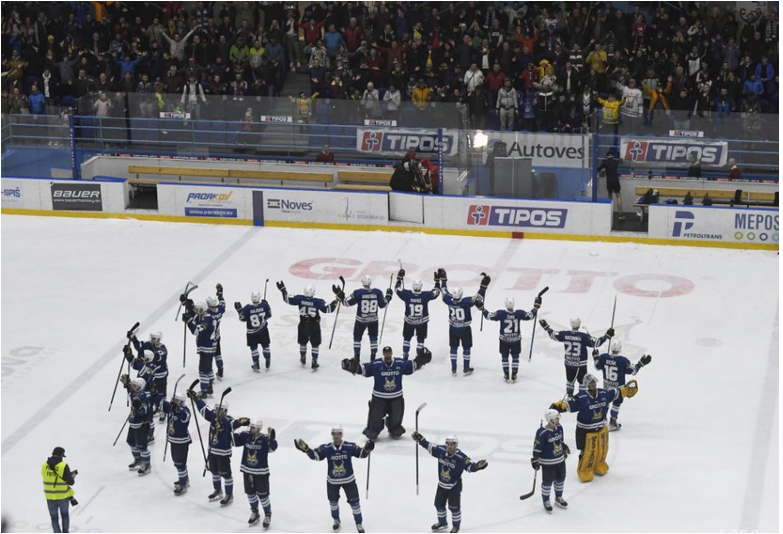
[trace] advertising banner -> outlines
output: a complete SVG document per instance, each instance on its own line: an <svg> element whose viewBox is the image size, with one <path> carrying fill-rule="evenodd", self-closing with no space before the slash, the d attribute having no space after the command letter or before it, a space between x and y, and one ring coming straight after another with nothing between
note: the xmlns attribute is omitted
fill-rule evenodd
<svg viewBox="0 0 783 534"><path fill-rule="evenodd" d="M682 206L661 206L650 206L649 229L650 237L658 238L721 242L726 243L746 243L777 244L779 240L779 211L775 209L758 209Z"/></svg>
<svg viewBox="0 0 783 534"><path fill-rule="evenodd" d="M22 184L18 183L11 183L8 181L4 180L2 190L2 207L13 208L22 208L24 204L24 201Z"/></svg>
<svg viewBox="0 0 783 534"><path fill-rule="evenodd" d="M533 160L533 166L551 166L577 168L582 168L585 157L585 149L588 145L587 140L578 135L519 132L487 132L488 140L484 155L484 162L490 153L497 157L528 158Z"/></svg>
<svg viewBox="0 0 783 534"><path fill-rule="evenodd" d="M653 139L621 137L621 159L636 166L663 167L686 167L692 164L689 160L690 154L695 154L702 166L715 167L725 166L728 159L728 144L724 141L703 141L690 138L666 139Z"/></svg>
<svg viewBox="0 0 783 534"><path fill-rule="evenodd" d="M183 196L182 207L185 216L194 217L238 218L240 210L243 206L244 199L242 195L232 188L200 187L181 187L176 189L181 199Z"/></svg>
<svg viewBox="0 0 783 534"><path fill-rule="evenodd" d="M438 130L417 130L396 128L392 130L380 128L357 128L356 145L356 150L360 152L391 155L401 157L409 150L413 150L422 154L436 155L440 144ZM442 141L443 153L447 155L455 155L458 150L458 132L454 130L443 131Z"/></svg>
<svg viewBox="0 0 783 534"><path fill-rule="evenodd" d="M388 204L387 195L382 193L371 194L336 191L287 190L267 189L262 197L254 195L253 213L258 214L263 213L263 221L315 222L349 224L385 224L388 220ZM255 205L260 200L264 201L262 211Z"/></svg>
<svg viewBox="0 0 783 534"><path fill-rule="evenodd" d="M261 123L262 122L285 123L292 123L294 119L290 116L281 116L265 115L261 115L259 119Z"/></svg>
<svg viewBox="0 0 783 534"><path fill-rule="evenodd" d="M52 209L56 211L58 210L81 211L102 211L103 207L101 188L101 184L97 183L69 182L51 182L51 189Z"/></svg>

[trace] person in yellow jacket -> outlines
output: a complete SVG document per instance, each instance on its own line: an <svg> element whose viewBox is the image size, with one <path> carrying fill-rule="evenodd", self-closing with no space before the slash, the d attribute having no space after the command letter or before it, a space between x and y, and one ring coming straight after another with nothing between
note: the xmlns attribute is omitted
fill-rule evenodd
<svg viewBox="0 0 783 534"><path fill-rule="evenodd" d="M66 451L61 447L55 447L51 455L43 465L41 470L43 479L44 490L54 533L69 532L69 504L77 505L78 503L74 497L74 491L70 486L75 485L75 477L79 471L72 471L64 460ZM62 529L59 523L58 511L62 519Z"/></svg>
<svg viewBox="0 0 783 534"><path fill-rule="evenodd" d="M609 125L615 125L619 123L619 109L625 103L625 99L618 101L615 95L610 93L607 100L599 97L596 99L603 107L603 123Z"/></svg>

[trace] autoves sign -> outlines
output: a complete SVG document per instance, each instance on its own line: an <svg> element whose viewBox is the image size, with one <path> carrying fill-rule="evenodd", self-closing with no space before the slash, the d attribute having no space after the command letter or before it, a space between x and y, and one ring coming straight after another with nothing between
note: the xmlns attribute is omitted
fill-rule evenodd
<svg viewBox="0 0 783 534"><path fill-rule="evenodd" d="M702 165L709 166L725 166L728 158L728 146L726 142L713 142L679 139L675 140L665 139L622 138L621 143L621 156L623 160L637 165L654 166L687 166L691 164L690 155L694 154Z"/></svg>
<svg viewBox="0 0 783 534"><path fill-rule="evenodd" d="M509 206L475 205L470 205L467 214L467 224L471 226L494 226L524 228L544 228L561 229L565 227L568 209L536 208Z"/></svg>

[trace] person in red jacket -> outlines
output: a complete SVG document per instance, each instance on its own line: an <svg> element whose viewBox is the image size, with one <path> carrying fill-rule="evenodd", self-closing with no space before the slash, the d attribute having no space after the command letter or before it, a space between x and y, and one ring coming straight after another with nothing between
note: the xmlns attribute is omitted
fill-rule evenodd
<svg viewBox="0 0 783 534"><path fill-rule="evenodd" d="M501 70L499 62L495 62L490 73L486 77L486 82L491 95L490 100L490 105L494 108L499 90L502 88L506 79L506 75Z"/></svg>
<svg viewBox="0 0 783 534"><path fill-rule="evenodd" d="M425 186L425 193L439 194L439 167L431 162L428 158L422 158L420 162L420 167L422 176Z"/></svg>
<svg viewBox="0 0 783 534"><path fill-rule="evenodd" d="M346 42L348 52L355 52L361 43L363 30L357 24L357 19L354 17L350 17L349 27L342 29L343 36Z"/></svg>
<svg viewBox="0 0 783 534"><path fill-rule="evenodd" d="M321 152L318 153L316 157L316 162L323 163L334 163L334 153L329 150L329 144L324 144Z"/></svg>
<svg viewBox="0 0 783 534"><path fill-rule="evenodd" d="M325 22L316 22L314 18L312 18L306 23L298 23L298 27L303 30L305 41L305 55L309 55L310 49L315 46L318 41L322 36L322 28Z"/></svg>

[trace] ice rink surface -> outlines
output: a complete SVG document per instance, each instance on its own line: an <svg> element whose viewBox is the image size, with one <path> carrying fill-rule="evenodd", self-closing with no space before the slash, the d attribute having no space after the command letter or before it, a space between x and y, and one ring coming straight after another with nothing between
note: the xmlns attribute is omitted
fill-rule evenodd
<svg viewBox="0 0 783 534"><path fill-rule="evenodd" d="M778 346L779 302L778 255L764 252L583 242L487 239L400 233L366 233L12 216L2 218L2 514L13 531L50 531L39 470L54 446L64 446L69 464L80 471L75 488L80 505L71 509L72 532L258 532L261 526L248 527L249 509L239 473L240 448L234 452L235 502L225 509L207 500L212 480L201 477L203 463L194 426L189 461L191 488L182 498L171 494L176 474L170 458L163 463L164 426L157 423L152 475L139 477L125 467L132 460L124 435L111 447L127 413L121 389L111 411L107 411L128 327L140 320L140 340L161 329L169 352L169 395L176 377L185 372L184 385L198 377L194 338L188 336L187 366L182 369L183 325L174 321L179 294L189 279L200 286L193 296L204 299L221 281L228 305L221 329L226 371L218 392L231 385L230 414L260 419L277 430L280 448L270 456L273 517L270 532L331 532L324 462L313 462L292 446L296 436L315 446L328 441L332 423L343 424L347 440L361 442L373 382L340 370L340 359L352 356L353 309L342 309L332 350L326 349L334 317L323 316L321 367L315 374L299 365L296 341L297 309L284 303L273 282L283 279L293 294L313 282L320 297L331 299L331 285L342 274L350 291L366 273L384 290L402 258L407 273L406 284L419 277L431 288L433 271L440 265L448 270L450 287L463 286L467 295L476 293L481 270L492 275L486 307L499 310L506 296L514 296L518 308L529 309L538 290L549 285L540 316L559 330L576 314L595 336L610 326L613 299L618 296L615 327L632 362L648 352L654 360L637 375L640 392L621 406L622 431L610 433L609 474L582 485L576 475L577 455L568 458L565 494L570 509L545 513L538 494L523 503L518 497L532 488L530 459L534 434L547 407L566 393L562 346L537 329L531 363L527 363L532 322L523 323L523 360L517 384L503 382L498 349L498 323L474 323L473 376L452 378L449 367L447 309L441 301L431 304L428 346L434 354L432 363L404 380L407 435L395 442L384 431L372 456L370 496L365 500L366 460L354 460L366 532L427 532L436 519L433 501L437 483L437 462L421 450L421 494L416 497L413 431L415 406L427 401L419 431L436 442L455 432L466 455L490 462L486 471L464 475L463 532L775 531L779 528ZM233 301L249 302L251 290L262 290L266 277L271 308L272 369L254 374L242 324L233 308ZM401 355L402 303L394 297L382 340ZM563 414L566 440L574 451L575 414ZM342 532L356 532L344 496L341 500ZM368 360L368 340L364 340L362 360Z"/></svg>

